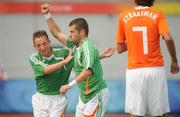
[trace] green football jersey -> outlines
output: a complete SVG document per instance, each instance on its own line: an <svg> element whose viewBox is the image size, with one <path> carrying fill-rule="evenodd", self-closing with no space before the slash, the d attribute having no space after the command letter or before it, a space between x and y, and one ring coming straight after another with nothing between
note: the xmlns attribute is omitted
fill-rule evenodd
<svg viewBox="0 0 180 117"><path fill-rule="evenodd" d="M74 63L73 64L73 60L71 61L67 64L55 71L49 74L44 74L43 70L44 68L45 67L51 64L53 64L63 60L68 56L69 52L69 50L67 49L52 49L52 55L50 58L46 58L41 55L37 52L36 52L29 56L29 61L33 69L35 77L36 83L36 87L37 91L43 94L48 95L54 95L59 94L59 89L62 85L67 84L69 79L70 73Z"/></svg>
<svg viewBox="0 0 180 117"><path fill-rule="evenodd" d="M91 99L99 92L107 86L104 79L103 78L103 72L102 67L100 61L100 56L98 51L95 47L95 46L92 41L88 38L86 38L81 46L82 47L76 47L72 42L70 38L68 38L67 41L67 47L74 47L74 70L77 77L83 70L87 69L91 69L93 73L90 77L83 81L79 83L78 82L78 86L80 90L80 96L83 102L86 103Z"/></svg>

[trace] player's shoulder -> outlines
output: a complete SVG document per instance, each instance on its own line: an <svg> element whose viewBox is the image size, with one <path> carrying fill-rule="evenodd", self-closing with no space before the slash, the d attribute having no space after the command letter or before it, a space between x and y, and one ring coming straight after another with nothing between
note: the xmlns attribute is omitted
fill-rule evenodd
<svg viewBox="0 0 180 117"><path fill-rule="evenodd" d="M128 15L128 14L133 12L137 10L134 8L130 8L132 9L125 10L120 12L119 17L121 19Z"/></svg>
<svg viewBox="0 0 180 117"><path fill-rule="evenodd" d="M153 7L150 7L149 10L155 14L157 15L158 19L165 18L165 15L163 11Z"/></svg>
<svg viewBox="0 0 180 117"><path fill-rule="evenodd" d="M39 56L38 52L35 52L31 54L28 58L30 62L31 63L32 62L36 62L34 61L40 60L40 56Z"/></svg>
<svg viewBox="0 0 180 117"><path fill-rule="evenodd" d="M69 52L69 48L53 48L53 55L56 57L63 57L67 56Z"/></svg>
<svg viewBox="0 0 180 117"><path fill-rule="evenodd" d="M159 13L163 13L163 11L154 7L150 7L149 9L155 12Z"/></svg>
<svg viewBox="0 0 180 117"><path fill-rule="evenodd" d="M62 52L69 51L69 48L53 48L53 52L56 53Z"/></svg>
<svg viewBox="0 0 180 117"><path fill-rule="evenodd" d="M35 52L33 52L29 57L29 58L36 57L36 59L39 55L37 51Z"/></svg>
<svg viewBox="0 0 180 117"><path fill-rule="evenodd" d="M87 37L84 42L83 45L88 45L86 44L90 45L93 45L94 43L92 39L88 37Z"/></svg>
<svg viewBox="0 0 180 117"><path fill-rule="evenodd" d="M154 7L149 7L147 10L147 11L152 12L158 15L159 16L160 16L164 15L163 11Z"/></svg>

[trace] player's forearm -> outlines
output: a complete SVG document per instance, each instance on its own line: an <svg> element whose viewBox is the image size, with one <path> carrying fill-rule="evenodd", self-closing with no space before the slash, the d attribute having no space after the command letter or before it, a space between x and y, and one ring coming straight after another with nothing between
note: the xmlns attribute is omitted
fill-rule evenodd
<svg viewBox="0 0 180 117"><path fill-rule="evenodd" d="M77 83L83 82L82 81L87 79L88 78L92 75L92 71L88 69L84 70L79 74L81 75L78 75L75 79Z"/></svg>
<svg viewBox="0 0 180 117"><path fill-rule="evenodd" d="M113 47L111 47L107 49L101 53L100 58L101 59L110 57L114 54L115 50L115 48Z"/></svg>
<svg viewBox="0 0 180 117"><path fill-rule="evenodd" d="M100 59L102 59L106 58L102 53L100 56Z"/></svg>
<svg viewBox="0 0 180 117"><path fill-rule="evenodd" d="M100 59L108 58L107 57L107 55L106 57L103 53L100 55Z"/></svg>
<svg viewBox="0 0 180 117"><path fill-rule="evenodd" d="M63 44L66 45L66 41L67 37L66 34L62 33L59 27L56 23L52 17L50 13L44 15L46 20L47 20L48 27L52 35L59 41ZM46 15L47 15L49 14L49 15L47 18Z"/></svg>
<svg viewBox="0 0 180 117"><path fill-rule="evenodd" d="M53 18L52 17L48 19L47 20L48 27L52 35L56 38L57 38L58 33L62 32L61 31L57 24L55 22Z"/></svg>
<svg viewBox="0 0 180 117"><path fill-rule="evenodd" d="M121 44L117 44L116 47L117 52L120 54L127 51L127 44L125 43Z"/></svg>
<svg viewBox="0 0 180 117"><path fill-rule="evenodd" d="M77 84L78 83L82 82L82 81L87 79L88 78L92 75L92 71L88 69L84 70L79 74L81 75L79 75L65 87L68 88L66 90L71 88Z"/></svg>
<svg viewBox="0 0 180 117"><path fill-rule="evenodd" d="M175 46L174 42L171 38L171 40L165 40L167 47L169 53L171 57L171 60L176 63L177 63L177 60Z"/></svg>
<svg viewBox="0 0 180 117"><path fill-rule="evenodd" d="M62 33L60 29L56 23L53 19L49 11L49 5L48 4L45 4L41 5L41 12L42 12L44 16L47 21L48 27L53 36L65 45L66 45L66 39L67 39L66 35Z"/></svg>
<svg viewBox="0 0 180 117"><path fill-rule="evenodd" d="M102 54L101 52L100 59L102 59L106 58L106 57L103 52Z"/></svg>
<svg viewBox="0 0 180 117"><path fill-rule="evenodd" d="M66 61L60 61L60 62L53 64L49 65L43 69L44 73L45 74L49 74L59 69L65 65L66 63Z"/></svg>

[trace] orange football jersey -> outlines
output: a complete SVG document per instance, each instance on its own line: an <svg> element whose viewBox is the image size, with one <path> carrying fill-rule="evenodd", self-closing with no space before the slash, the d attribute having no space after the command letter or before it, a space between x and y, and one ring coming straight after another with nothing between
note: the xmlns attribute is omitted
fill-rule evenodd
<svg viewBox="0 0 180 117"><path fill-rule="evenodd" d="M169 32L169 28L165 17L163 13L160 11L155 10L149 7L138 7L136 8L131 10L125 11L121 13L118 20L118 24L116 42L118 44L127 42L128 56L128 68L130 69L143 67L162 66L164 65L164 61L161 53L160 46L160 36L161 34Z"/></svg>

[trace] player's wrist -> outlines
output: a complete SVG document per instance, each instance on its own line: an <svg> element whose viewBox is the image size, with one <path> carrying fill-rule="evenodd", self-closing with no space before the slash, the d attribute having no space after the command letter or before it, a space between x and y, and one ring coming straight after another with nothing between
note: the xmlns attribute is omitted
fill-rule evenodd
<svg viewBox="0 0 180 117"><path fill-rule="evenodd" d="M76 82L78 81L74 80L72 81L68 84L70 87L70 88L76 85L78 83Z"/></svg>
<svg viewBox="0 0 180 117"><path fill-rule="evenodd" d="M64 64L67 64L69 62L67 58L65 59L64 60Z"/></svg>
<svg viewBox="0 0 180 117"><path fill-rule="evenodd" d="M106 57L102 54L100 57L102 59Z"/></svg>
<svg viewBox="0 0 180 117"><path fill-rule="evenodd" d="M61 61L62 65L63 65L67 64L66 60L62 60L64 61Z"/></svg>
<svg viewBox="0 0 180 117"><path fill-rule="evenodd" d="M49 12L45 14L44 15L45 19L47 20L51 18L52 17L50 13Z"/></svg>

